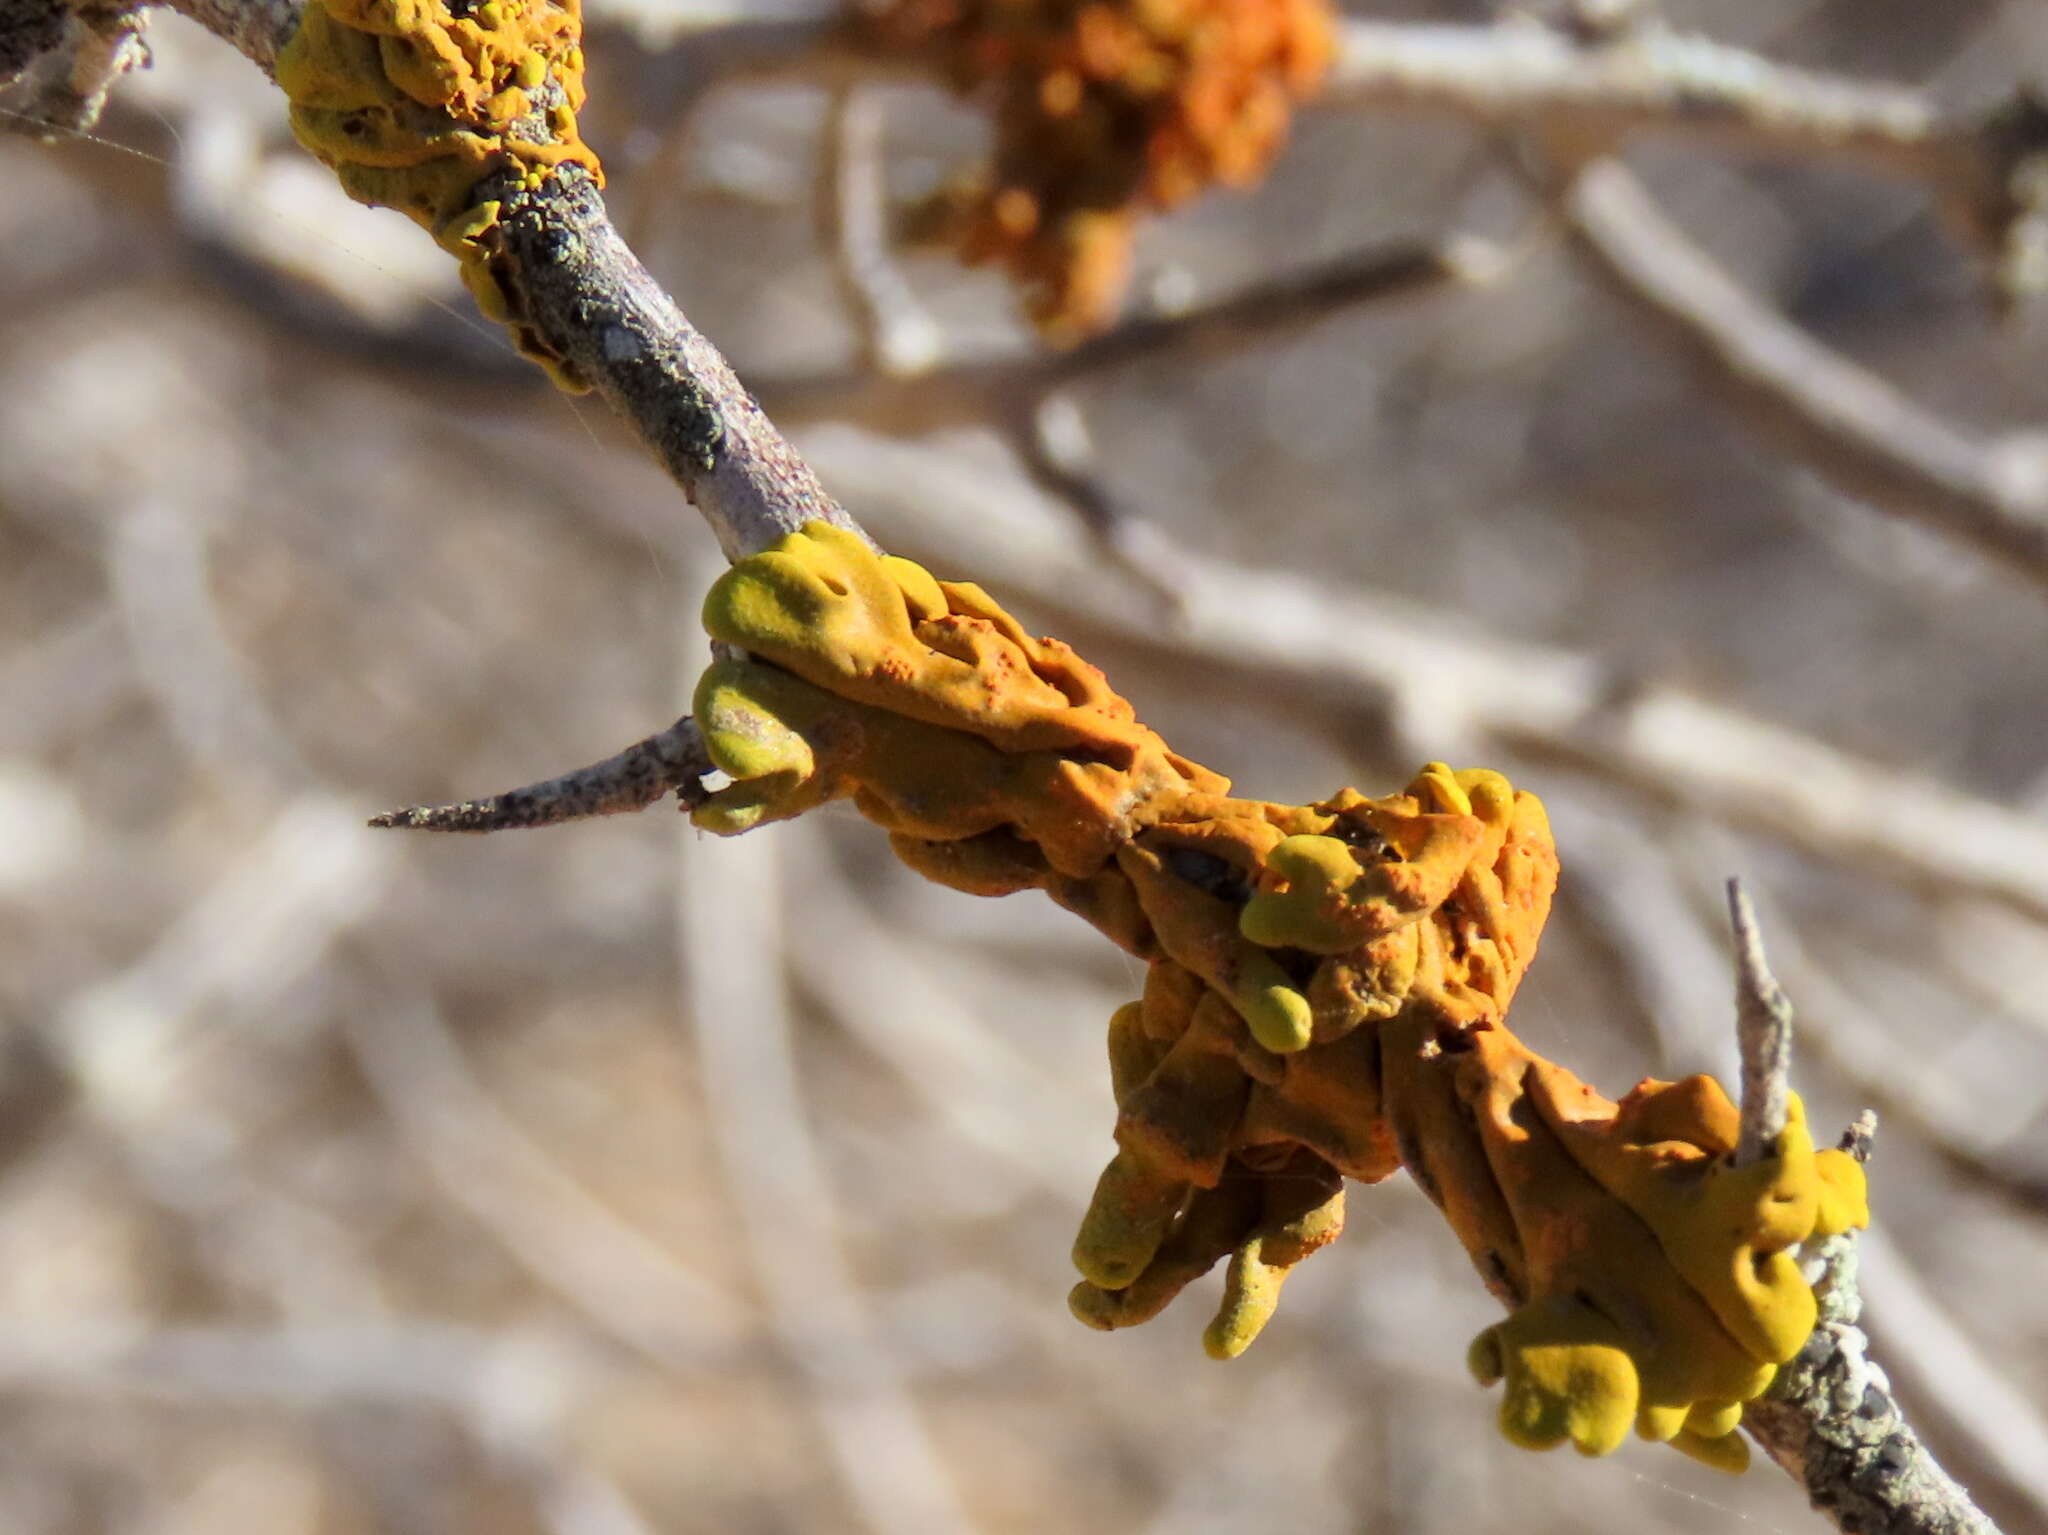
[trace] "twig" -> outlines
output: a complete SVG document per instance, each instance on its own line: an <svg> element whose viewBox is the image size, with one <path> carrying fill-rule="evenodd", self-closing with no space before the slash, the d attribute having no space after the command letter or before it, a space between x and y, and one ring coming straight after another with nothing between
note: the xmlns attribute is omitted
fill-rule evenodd
<svg viewBox="0 0 2048 1535"><path fill-rule="evenodd" d="M1156 528L1123 512L1099 471L1095 445L1085 417L1070 392L1054 389L1044 393L1014 426L1013 438L1020 461L1039 486L1066 501L1096 542L1105 560L1140 586L1163 614L1171 615L1177 604L1173 552L1169 540Z"/></svg>
<svg viewBox="0 0 2048 1535"><path fill-rule="evenodd" d="M1878 1229L1860 1236L1859 1280L1885 1352L1923 1410L1931 1411L1950 1431L1945 1437L2030 1503L2038 1517L2048 1518L2048 1423L2036 1402L2012 1383L1955 1320L1957 1306L1930 1293L1899 1244Z"/></svg>
<svg viewBox="0 0 2048 1535"><path fill-rule="evenodd" d="M601 762L540 782L475 801L386 812L370 819L370 826L481 834L504 829L538 827L598 816L639 811L674 792L687 808L702 802L708 793L701 780L714 770L701 736L688 716Z"/></svg>
<svg viewBox="0 0 2048 1535"><path fill-rule="evenodd" d="M1664 216L1643 186L1619 163L1603 162L1583 169L1564 195L1565 208L1578 242L1618 293L1681 342L1727 388L1755 424L1788 444L1806 464L1882 509L1973 545L2040 584L2048 585L2048 437L2016 434L2003 440L1976 437L1919 407L1881 379L1824 346L1749 295Z"/></svg>
<svg viewBox="0 0 2048 1535"><path fill-rule="evenodd" d="M883 137L884 112L878 93L850 80L833 90L827 109L821 182L821 216L839 287L858 323L866 363L887 376L907 377L929 372L943 357L943 338L936 322L919 302L890 253Z"/></svg>
<svg viewBox="0 0 2048 1535"><path fill-rule="evenodd" d="M500 204L498 231L502 253L533 329L623 417L709 523L729 560L766 547L809 521L821 519L860 531L742 387L721 353L686 319L613 228L595 184L580 168L567 165L532 189L511 173L485 179L474 195ZM298 20L294 0L168 0L176 8L232 43L268 73Z"/></svg>
<svg viewBox="0 0 2048 1535"><path fill-rule="evenodd" d="M1814 1506L1843 1530L1865 1535L1998 1535L1994 1526L1927 1450L1901 1412L1884 1371L1870 1357L1868 1335L1858 1326L1863 1303L1857 1287L1858 1249L1855 1232L1821 1243L1820 1321L1805 1348L1781 1369L1768 1395L1748 1406L1742 1424L1772 1459L1804 1486ZM1875 1116L1866 1109L1842 1141L1843 1148L1865 1161L1875 1129Z"/></svg>
<svg viewBox="0 0 2048 1535"><path fill-rule="evenodd" d="M1951 128L1925 94L1908 87L1847 81L1789 67L1648 18L1596 37L1520 14L1487 26L1347 20L1327 89L1330 100L1442 108L1507 126L1543 121L1547 133L1572 123L1577 137L1609 140L1636 127L1711 135L1806 153L1855 153L1889 162L1908 157L1916 170L1946 151Z"/></svg>
<svg viewBox="0 0 2048 1535"><path fill-rule="evenodd" d="M1868 1340L1858 1326L1862 1302L1856 1290L1857 1234L1852 1231L1819 1243L1821 1317L1812 1339L1782 1371L1768 1396L1745 1412L1744 1424L1775 1461L1803 1482L1815 1506L1844 1530L1870 1535L1987 1535L1993 1527L1920 1442L1889 1393L1889 1381L1868 1354ZM1736 1166L1751 1164L1772 1152L1785 1128L1791 1057L1792 1008L1765 962L1752 904L1738 879L1729 879L1726 892L1736 946L1737 1033L1741 1059L1742 1092ZM1875 1113L1864 1109L1841 1142L1860 1161L1867 1160L1876 1125Z"/></svg>
<svg viewBox="0 0 2048 1535"><path fill-rule="evenodd" d="M1326 100L1449 110L1495 127L1532 130L1550 153L1576 168L1638 131L1685 135L1777 154L1842 157L1925 184L1953 210L1965 235L1984 255L2007 301L2037 290L2048 277L2038 254L2048 202L2041 183L2048 160L2048 112L2026 92L1996 112L1971 118L1944 113L1929 96L1913 88L1841 79L1789 67L1645 17L1597 35L1548 26L1522 16L1487 26L1422 25L1350 20L1344 26Z"/></svg>
<svg viewBox="0 0 2048 1535"><path fill-rule="evenodd" d="M1024 401L1026 409L1046 394L1127 366L1166 361L1212 362L1248 348L1282 341L1350 307L1492 284L1511 266L1514 253L1478 236L1453 235L1431 240L1405 238L1377 243L1298 270L1269 276L1171 312L1133 318L1064 352L1040 351L986 360L949 362L913 379L872 379L835 372L760 377L755 385L785 419L829 414L899 428L930 430L950 424L981 424Z"/></svg>
<svg viewBox="0 0 2048 1535"><path fill-rule="evenodd" d="M1729 878L1726 889L1736 954L1737 1037L1741 1063L1741 1111L1736 1166L1753 1164L1772 1152L1783 1132L1787 1118L1793 1018L1791 1005L1768 967L1752 904L1739 879Z"/></svg>

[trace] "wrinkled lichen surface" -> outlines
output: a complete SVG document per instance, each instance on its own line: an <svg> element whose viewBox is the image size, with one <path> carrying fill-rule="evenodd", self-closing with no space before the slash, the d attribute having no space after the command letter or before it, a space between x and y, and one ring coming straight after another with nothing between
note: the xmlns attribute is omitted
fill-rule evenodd
<svg viewBox="0 0 2048 1535"><path fill-rule="evenodd" d="M300 143L333 169L348 195L363 203L400 209L424 226L461 262L462 278L486 316L508 325L521 352L542 365L560 386L578 392L589 386L526 320L495 236L503 204L477 195L485 180L509 175L530 191L565 164L578 164L601 180L600 162L579 136L576 114L584 103L580 0L308 0L298 29L278 58L275 77L290 101L290 123Z"/></svg>
<svg viewBox="0 0 2048 1535"><path fill-rule="evenodd" d="M1104 1330L1149 1320L1192 1280L1227 1259L1223 1300L1204 1342L1218 1358L1239 1354L1267 1323L1289 1270L1341 1232L1345 1178L1377 1183L1403 1166L1443 1212L1508 1316L1473 1342L1469 1364L1483 1383L1505 1382L1499 1424L1514 1443L1607 1454L1634 1431L1730 1470L1747 1463L1739 1417L1813 1331L1816 1303L1794 1256L1800 1244L1867 1221L1862 1169L1842 1152L1815 1150L1797 1099L1769 1156L1736 1166L1737 1110L1713 1079L1641 1083L1617 1105L1519 1042L1504 1015L1536 948L1558 872L1543 806L1494 772L1428 765L1402 793L1291 806L1232 797L1228 780L1173 753L1093 668L1058 641L1031 638L977 586L943 582L837 528L815 524L729 570L706 599L705 626L725 650L700 681L694 711L714 762L733 780L692 813L701 828L731 834L845 797L889 833L897 855L927 877L978 895L1041 889L1150 966L1143 995L1109 1022L1117 1147L1075 1241L1075 1315Z"/></svg>
<svg viewBox="0 0 2048 1535"><path fill-rule="evenodd" d="M1333 13L1324 0L890 0L861 10L864 27L890 44L935 54L961 92L988 99L995 122L994 162L961 198L956 234L968 260L1000 262L1026 290L1032 316L1050 340L1070 342L1112 320L1126 283L1134 228L1143 211L1171 209L1213 185L1247 186L1260 178L1283 144L1294 106L1319 86L1332 51Z"/></svg>

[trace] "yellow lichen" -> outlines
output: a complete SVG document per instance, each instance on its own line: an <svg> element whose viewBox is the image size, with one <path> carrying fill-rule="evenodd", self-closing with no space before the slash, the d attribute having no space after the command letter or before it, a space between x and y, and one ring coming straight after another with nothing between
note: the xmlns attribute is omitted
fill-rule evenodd
<svg viewBox="0 0 2048 1535"><path fill-rule="evenodd" d="M1040 888L1150 965L1142 1000L1118 1010L1108 1032L1118 1142L1076 1236L1074 1314L1103 1330L1147 1321L1202 1272L1227 1259L1223 1300L1204 1345L1219 1358L1242 1352L1267 1322L1288 1271L1342 1230L1344 1177L1375 1183L1403 1165L1439 1207L1510 1315L1475 1340L1469 1362L1484 1383L1505 1382L1499 1424L1514 1443L1606 1454L1634 1432L1730 1470L1745 1464L1740 1415L1811 1333L1816 1304L1793 1255L1799 1244L1867 1221L1862 1169L1842 1152L1814 1150L1798 1100L1768 1157L1735 1167L1736 1109L1711 1079L1642 1084L1618 1105L1527 1049L1505 1026L1505 1012L1536 949L1557 876L1555 849L1541 803L1494 772L1428 765L1402 794L1289 806L1231 797L1228 781L1172 753L1095 670L1058 641L1032 639L977 586L936 581L918 565L877 555L856 535L817 523L728 571L706 599L706 627L734 651L705 673L695 709L712 760L734 780L692 813L700 827L727 834L843 797L891 832L896 853L929 878L981 895Z"/></svg>
<svg viewBox="0 0 2048 1535"><path fill-rule="evenodd" d="M562 164L579 164L602 182L599 160L578 136L575 113L584 103L579 0L492 0L474 7L463 0L308 0L299 27L278 58L276 78L290 101L290 125L301 143L335 171L342 186L357 201L400 209L420 223L461 263L463 279L486 315L510 325L521 352L541 364L560 387L578 392L589 385L521 316L519 301L498 269L498 201L477 199L477 187L489 177L524 167L530 187Z"/></svg>

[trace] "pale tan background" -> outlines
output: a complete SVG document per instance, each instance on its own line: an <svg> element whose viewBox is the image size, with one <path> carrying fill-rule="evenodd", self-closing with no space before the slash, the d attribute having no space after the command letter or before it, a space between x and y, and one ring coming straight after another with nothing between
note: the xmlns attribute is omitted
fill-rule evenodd
<svg viewBox="0 0 2048 1535"><path fill-rule="evenodd" d="M442 259L409 224L347 206L285 138L278 99L226 49L167 19L155 72L124 87L97 144L0 142L0 1528L10 1535L753 1532L1626 1532L1820 1529L1773 1471L1734 1482L1642 1445L1600 1464L1509 1449L1461 1356L1493 1311L1438 1218L1403 1180L1353 1194L1350 1232L1299 1274L1257 1348L1229 1366L1200 1356L1205 1291L1141 1330L1105 1338L1068 1320L1066 1246L1110 1137L1100 1025L1139 977L1080 924L1038 902L981 903L916 884L856 820L830 816L726 845L689 837L670 813L478 841L364 831L372 810L505 787L606 753L678 714L702 655L692 615L717 562L708 534L595 405L556 395L473 324ZM1287 572L1456 636L1553 645L1985 798L2022 826L2048 810L2048 601L2020 578L1847 501L1724 412L1699 376L1586 277L1474 132L1453 122L1313 112L1268 188L1203 205L1147 236L1144 272L1204 294L1377 240L1468 229L1522 250L1501 282L1335 313L1307 330L1109 371L1077 387L1119 505L1193 555ZM1825 1126L1873 1100L1890 1113L1875 1173L1874 1329L1921 1424L2014 1531L2048 1528L2048 1225L2048 928L2006 902L1744 830L1687 804L1618 791L1556 743L1496 761L1552 805L1567 880L1518 1022L1600 1086L1732 1064L1718 880L1748 876L1805 1023L1799 1079ZM887 545L990 586L1083 647L1182 749L1276 799L1391 788L1461 727L1424 700L1397 722L1320 665L1313 624L1291 667L1224 668L1191 656L1144 591L1074 601L1061 563L1094 560L1070 513L1028 486L1003 435L863 383L813 218L821 88L789 78L718 90L683 124L705 50L617 20L594 28L594 137L628 235ZM1984 430L2027 428L2048 404L2041 317L1997 327L1919 189L1852 172L1649 147L1636 162L1681 222L1777 306L1938 409ZM1687 5L1676 18L1778 57L1988 101L2048 62L2048 15L2024 2ZM1025 358L1002 284L930 256L909 271L956 346ZM977 142L975 122L928 90L891 94L892 185L913 196ZM1480 21L1478 7L1416 3L1374 12Z"/></svg>

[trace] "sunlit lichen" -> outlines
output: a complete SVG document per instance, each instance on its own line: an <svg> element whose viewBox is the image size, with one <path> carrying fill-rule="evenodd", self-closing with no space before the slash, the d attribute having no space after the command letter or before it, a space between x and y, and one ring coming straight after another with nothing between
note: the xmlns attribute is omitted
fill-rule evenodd
<svg viewBox="0 0 2048 1535"><path fill-rule="evenodd" d="M1075 1239L1074 1314L1102 1330L1148 1321L1192 1280L1227 1259L1223 1299L1204 1344L1218 1358L1241 1353L1270 1318L1288 1271L1342 1230L1344 1177L1376 1183L1404 1166L1442 1211L1509 1316L1473 1342L1468 1362L1483 1383L1504 1383L1499 1425L1514 1443L1607 1454L1633 1431L1729 1470L1746 1464L1740 1415L1812 1332L1816 1305L1794 1256L1799 1244L1867 1221L1862 1169L1842 1152L1815 1151L1798 1100L1766 1158L1736 1167L1737 1109L1710 1078L1642 1083L1618 1105L1526 1048L1506 1026L1505 1012L1535 952L1558 872L1543 806L1495 772L1428 765L1401 794L1289 806L1232 797L1228 781L1172 753L1094 669L1057 641L1032 639L977 586L934 581L920 566L877 555L856 535L816 523L729 570L706 599L706 627L731 650L699 684L695 713L713 761L734 780L692 813L706 830L733 833L844 797L890 832L897 855L930 878L981 895L1041 888L1150 965L1142 999L1117 1011L1108 1030L1117 1142Z"/></svg>
<svg viewBox="0 0 2048 1535"><path fill-rule="evenodd" d="M1050 340L1068 343L1112 320L1126 283L1133 232L1143 211L1171 209L1213 185L1247 186L1260 178L1284 141L1293 107L1317 89L1332 51L1333 13L1324 0L885 0L859 7L865 26L888 43L934 52L962 91L990 95L997 128L993 165L962 199L956 234L968 260L1000 262L1027 291L1031 314Z"/></svg>
<svg viewBox="0 0 2048 1535"><path fill-rule="evenodd" d="M575 114L585 102L578 0L308 0L299 27L277 59L276 79L290 101L290 122L299 142L334 170L343 188L357 201L400 209L423 225L461 264L462 278L485 314L508 325L521 352L541 364L560 387L580 392L588 382L526 322L496 241L501 203L476 196L485 179L510 172L532 187L565 163L579 164L602 182L598 158L578 137Z"/></svg>

